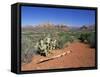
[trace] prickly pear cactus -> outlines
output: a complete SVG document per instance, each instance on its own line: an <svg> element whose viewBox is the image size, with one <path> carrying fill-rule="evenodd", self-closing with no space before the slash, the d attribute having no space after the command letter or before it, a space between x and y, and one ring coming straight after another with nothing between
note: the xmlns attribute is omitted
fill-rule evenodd
<svg viewBox="0 0 100 77"><path fill-rule="evenodd" d="M58 40L54 40L49 37L44 37L46 38L42 39L38 42L37 42L35 47L38 51L38 53L44 56L47 56L50 52L52 50L56 49L57 41Z"/></svg>

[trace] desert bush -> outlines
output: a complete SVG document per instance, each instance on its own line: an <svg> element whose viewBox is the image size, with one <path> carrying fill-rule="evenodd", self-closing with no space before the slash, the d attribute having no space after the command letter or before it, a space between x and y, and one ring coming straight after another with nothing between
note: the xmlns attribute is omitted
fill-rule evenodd
<svg viewBox="0 0 100 77"><path fill-rule="evenodd" d="M70 36L72 35L65 32L61 32L59 35L58 43L57 47L59 48L63 48L66 43L69 42L73 42L74 41L74 37L72 36Z"/></svg>
<svg viewBox="0 0 100 77"><path fill-rule="evenodd" d="M21 59L22 63L27 63L31 62L31 60L33 56L34 53L35 55L35 51L32 41L27 37L28 36L22 35L21 44L21 51L22 49L21 55Z"/></svg>
<svg viewBox="0 0 100 77"><path fill-rule="evenodd" d="M84 33L81 33L80 38L78 38L82 41L80 42L84 42L90 44L90 47L93 47L94 49L95 45L95 33L93 32L88 32Z"/></svg>
<svg viewBox="0 0 100 77"><path fill-rule="evenodd" d="M37 51L37 53L42 54L40 55L47 56L48 54L48 52L49 54L51 50L56 49L57 44L55 43L58 41L51 39L53 38L47 37L43 38L45 39L40 39L39 42L37 42L35 47Z"/></svg>
<svg viewBox="0 0 100 77"><path fill-rule="evenodd" d="M85 33L81 33L79 38L81 41L82 42L88 43L86 42L88 42L88 38L90 35L90 33L88 32L83 32Z"/></svg>
<svg viewBox="0 0 100 77"><path fill-rule="evenodd" d="M95 46L95 33L93 31L90 35L90 37L88 37L88 42L90 45L90 47L95 48L96 44Z"/></svg>

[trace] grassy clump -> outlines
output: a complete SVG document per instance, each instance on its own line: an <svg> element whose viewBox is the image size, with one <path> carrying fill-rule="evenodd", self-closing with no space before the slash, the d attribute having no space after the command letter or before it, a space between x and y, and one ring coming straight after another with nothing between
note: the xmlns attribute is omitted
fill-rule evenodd
<svg viewBox="0 0 100 77"><path fill-rule="evenodd" d="M21 45L22 43L21 48L22 52L21 53L21 60L24 64L25 63L31 62L32 57L35 52L33 51L35 51L33 47L34 47L34 43L33 45L32 40L29 39L28 36L26 36L22 35Z"/></svg>
<svg viewBox="0 0 100 77"><path fill-rule="evenodd" d="M63 32L59 33L58 46L58 48L63 48L66 43L69 42L73 42L74 40L74 36L71 36L71 34L69 34L66 32Z"/></svg>

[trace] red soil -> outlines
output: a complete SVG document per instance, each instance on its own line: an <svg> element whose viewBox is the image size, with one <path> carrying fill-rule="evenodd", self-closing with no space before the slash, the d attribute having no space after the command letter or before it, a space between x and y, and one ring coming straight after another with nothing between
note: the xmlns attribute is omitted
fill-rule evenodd
<svg viewBox="0 0 100 77"><path fill-rule="evenodd" d="M65 49L54 50L52 55L51 53L48 57L52 57L52 56L57 55L63 53L61 52L71 51L70 53L61 57L53 59L54 60L51 60L37 64L37 62L41 59L43 59L48 58L46 57L45 57L37 55L33 57L32 62L31 62L27 64L22 64L22 66L21 70L25 71L26 70L38 70L49 69L64 68L71 68L86 67L91 67L95 66L95 50L94 48L90 48L89 45L83 43L77 42L75 42L69 45L70 46L63 48Z"/></svg>

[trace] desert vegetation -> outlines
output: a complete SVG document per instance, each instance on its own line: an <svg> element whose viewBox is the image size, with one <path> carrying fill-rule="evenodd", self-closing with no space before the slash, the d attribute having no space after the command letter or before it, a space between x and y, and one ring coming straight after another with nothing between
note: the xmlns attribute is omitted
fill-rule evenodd
<svg viewBox="0 0 100 77"><path fill-rule="evenodd" d="M22 30L22 40L21 38L22 44L21 42L22 46L21 59L22 63L30 63L32 61L32 57L35 55L39 55L47 57L49 53L50 55L52 52L52 50L62 49L69 46L72 43L76 41L83 42L81 43L86 43L90 45L90 47L95 48L95 32L93 28L93 30L89 30L89 29L83 26L84 27L79 28L76 30L71 29L67 26L63 25L54 26L56 25L44 24L46 25L41 25L33 27L34 26L28 27L23 27ZM84 28L84 30L81 29Z"/></svg>
<svg viewBox="0 0 100 77"><path fill-rule="evenodd" d="M95 32L83 32L85 33L81 33L79 38L81 41L82 42L90 44L90 48L91 47L95 48Z"/></svg>

